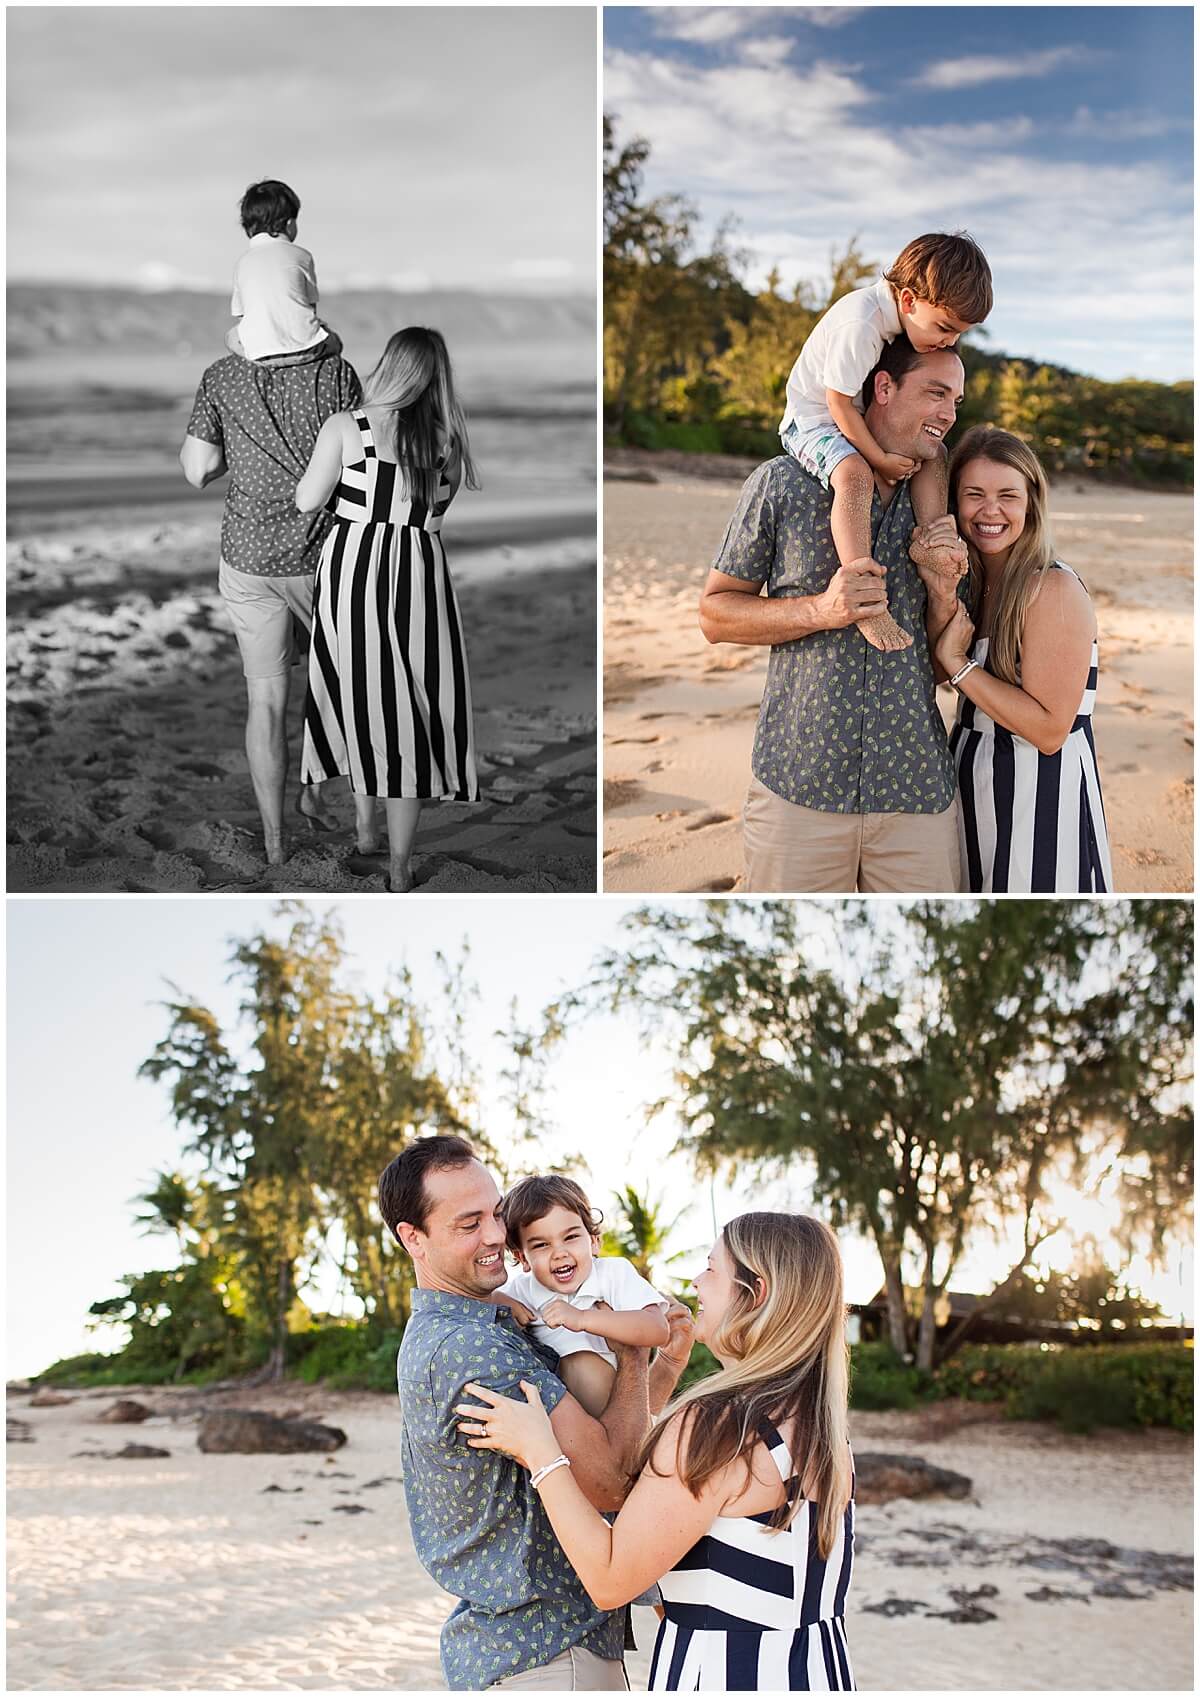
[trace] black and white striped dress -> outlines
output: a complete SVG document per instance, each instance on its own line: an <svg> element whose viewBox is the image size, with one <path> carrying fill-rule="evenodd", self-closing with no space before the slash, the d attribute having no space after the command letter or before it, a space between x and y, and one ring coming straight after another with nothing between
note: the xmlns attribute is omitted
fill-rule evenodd
<svg viewBox="0 0 1200 1697"><path fill-rule="evenodd" d="M366 413L352 413L362 437L363 459L345 466L329 503L336 523L325 543L316 575L301 774L302 783L320 782L344 773L356 794L393 798L478 800L469 676L458 606L439 532L454 489L442 470L434 505L406 492L402 468L378 456Z"/></svg>
<svg viewBox="0 0 1200 1697"><path fill-rule="evenodd" d="M710 1529L660 1582L665 1616L660 1625L649 1676L649 1690L776 1691L854 1690L844 1624L845 1603L851 1575L854 1535L853 1501L848 1503L839 1536L827 1560L819 1556L816 1538L816 1504L805 1501L788 1529L773 1533L769 1513L741 1518L718 1517ZM759 1431L791 1495L800 1489L791 1452L772 1426Z"/></svg>
<svg viewBox="0 0 1200 1697"><path fill-rule="evenodd" d="M1088 676L1074 723L1060 751L1046 756L1030 742L1000 725L962 695L949 742L958 780L960 843L965 887L974 892L1105 892L1113 889L1112 870L1092 724L1098 679L1098 643L1093 641ZM986 670L988 638L979 638L970 655ZM1056 561L1057 570L1071 570Z"/></svg>

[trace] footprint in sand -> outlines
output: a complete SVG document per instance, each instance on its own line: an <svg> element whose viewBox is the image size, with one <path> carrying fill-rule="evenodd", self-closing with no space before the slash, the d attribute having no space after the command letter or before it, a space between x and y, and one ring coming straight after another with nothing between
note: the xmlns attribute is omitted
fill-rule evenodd
<svg viewBox="0 0 1200 1697"><path fill-rule="evenodd" d="M629 744L653 744L662 740L658 734L650 734L643 736L630 736L611 739L611 746L619 746Z"/></svg>
<svg viewBox="0 0 1200 1697"><path fill-rule="evenodd" d="M686 824L685 829L689 831L695 831L730 821L731 815L718 811L711 811Z"/></svg>
<svg viewBox="0 0 1200 1697"><path fill-rule="evenodd" d="M219 779L224 778L228 775L222 767L204 761L180 762L180 770L205 779Z"/></svg>
<svg viewBox="0 0 1200 1697"><path fill-rule="evenodd" d="M603 788L603 805L606 810L615 809L629 804L642 794L642 785L636 781L629 779L606 779Z"/></svg>

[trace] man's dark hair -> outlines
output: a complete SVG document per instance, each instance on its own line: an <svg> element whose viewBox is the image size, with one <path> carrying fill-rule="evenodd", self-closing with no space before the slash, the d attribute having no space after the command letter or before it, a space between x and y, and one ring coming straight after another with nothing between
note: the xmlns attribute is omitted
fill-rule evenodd
<svg viewBox="0 0 1200 1697"><path fill-rule="evenodd" d="M517 1182L504 1197L501 1206L501 1215L505 1225L508 1248L514 1253L522 1253L522 1232L556 1206L578 1214L589 1235L598 1236L604 1216L593 1210L584 1191L578 1183L562 1175L551 1174L530 1176Z"/></svg>
<svg viewBox="0 0 1200 1697"><path fill-rule="evenodd" d="M289 223L298 217L301 203L298 197L287 184L276 180L265 180L249 186L240 202L239 211L243 229L248 238L260 233L267 233L274 236L284 234Z"/></svg>
<svg viewBox="0 0 1200 1697"><path fill-rule="evenodd" d="M864 409L870 406L875 394L875 378L878 373L885 372L898 387L924 356L913 345L905 334L899 334L889 343L885 343L880 358L865 379L862 392Z"/></svg>
<svg viewBox="0 0 1200 1697"><path fill-rule="evenodd" d="M388 1165L380 1177L378 1187L378 1208L393 1238L400 1223L409 1223L423 1232L426 1228L429 1204L424 1181L427 1172L465 1166L478 1159L475 1151L465 1139L455 1135L435 1135L417 1139Z"/></svg>

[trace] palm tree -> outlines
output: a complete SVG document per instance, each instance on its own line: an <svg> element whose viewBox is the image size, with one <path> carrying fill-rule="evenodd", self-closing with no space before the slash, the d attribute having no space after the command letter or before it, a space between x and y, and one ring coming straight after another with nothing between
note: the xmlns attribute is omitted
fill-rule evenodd
<svg viewBox="0 0 1200 1697"><path fill-rule="evenodd" d="M618 1209L614 1220L605 1230L602 1242L602 1253L627 1258L644 1278L653 1283L652 1268L659 1263L667 1265L682 1258L687 1250L665 1255L667 1242L686 1210L669 1221L664 1220L663 1202L653 1198L648 1187L642 1194L630 1183L613 1194Z"/></svg>

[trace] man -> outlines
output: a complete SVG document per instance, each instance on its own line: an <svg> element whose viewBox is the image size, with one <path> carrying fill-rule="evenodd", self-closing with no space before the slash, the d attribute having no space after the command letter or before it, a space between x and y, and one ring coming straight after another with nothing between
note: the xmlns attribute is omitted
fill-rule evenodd
<svg viewBox="0 0 1200 1697"><path fill-rule="evenodd" d="M179 461L189 483L199 489L230 472L222 524L219 584L239 644L248 695L246 749L253 788L261 816L268 865L281 865L287 858L283 827L283 799L287 771L286 716L290 669L296 658L295 620L311 630L314 574L331 521L325 513L299 514L294 505L295 487L307 467L320 427L330 416L358 405L362 389L353 367L322 344L304 352L252 361L231 354L206 369L199 386ZM329 825L316 802L302 795L297 807L321 826Z"/></svg>
<svg viewBox="0 0 1200 1697"><path fill-rule="evenodd" d="M916 567L907 554L914 520L908 487L875 474L871 516L872 560L841 568L829 528L832 495L794 461L782 455L755 470L746 484L702 594L699 623L708 641L771 645L767 684L760 710L744 817L746 889L761 892L953 892L960 886L954 770L936 700L932 645L954 612L958 561L936 556ZM963 396L963 366L951 349L918 354L904 336L889 344L865 388L867 426L886 452L924 461L939 455ZM902 652L883 653L864 642L854 623L887 609L915 640Z"/></svg>
<svg viewBox="0 0 1200 1697"><path fill-rule="evenodd" d="M527 1338L508 1307L488 1300L507 1277L500 1191L468 1143L456 1136L421 1137L391 1162L379 1181L379 1207L386 1224L412 1258L417 1285L398 1360L405 1490L418 1559L438 1584L461 1600L441 1630L441 1654L446 1681L454 1689L512 1688L562 1690L627 1689L622 1657L625 1614L597 1611L559 1545L525 1469L505 1456L466 1446L454 1411L469 1381L515 1396L523 1379L537 1386L578 1484L597 1509L617 1510L629 1489L629 1468L655 1412L666 1404L691 1351L692 1317L679 1303L667 1310L672 1339L648 1369L646 1350L618 1347L615 1383L604 1413L595 1420L570 1396L557 1374L557 1358Z"/></svg>

